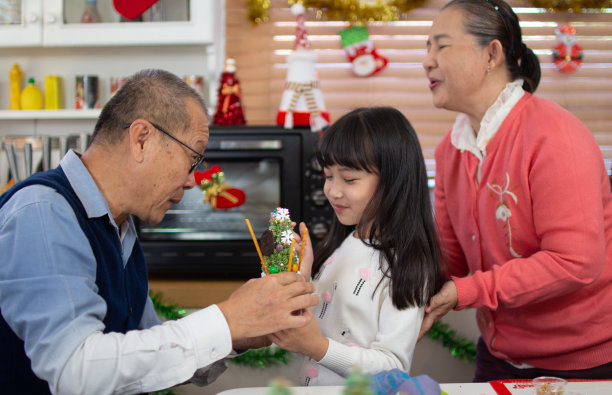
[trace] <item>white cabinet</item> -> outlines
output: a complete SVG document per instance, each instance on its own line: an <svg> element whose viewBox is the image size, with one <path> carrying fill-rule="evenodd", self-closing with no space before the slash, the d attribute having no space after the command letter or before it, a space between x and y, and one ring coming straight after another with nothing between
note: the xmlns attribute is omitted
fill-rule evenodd
<svg viewBox="0 0 612 395"><path fill-rule="evenodd" d="M0 25L0 46L7 47L36 46L42 44L42 34L43 26L41 13L43 0L23 0L20 12L17 9L13 15L16 20L20 20L20 23Z"/></svg>
<svg viewBox="0 0 612 395"><path fill-rule="evenodd" d="M119 22L119 15L113 12L110 0L98 3L100 8L106 7L110 9L102 15L110 15L101 23L67 23L68 17L72 11L81 13L84 0L21 0L21 23L0 25L0 47L45 47L106 46L165 45L213 44L215 40L215 25L219 23L219 13L214 0L193 0L184 2L164 0L164 7L175 7L181 3L185 5L185 20L150 22Z"/></svg>
<svg viewBox="0 0 612 395"><path fill-rule="evenodd" d="M168 11L163 21L152 22L146 13L144 22L120 22L110 0L97 0L103 23L79 24L85 0L21 0L20 14L14 24L0 24L0 137L14 135L58 135L91 132L100 110L84 111L74 109L75 76L86 74L98 75L100 83L100 102L104 105L110 97L110 77L127 77L140 69L158 68L167 70L181 77L192 75L204 76L206 86L204 95L209 107L214 109L218 79L222 71L225 55L224 34L225 0L159 0L158 4L164 4ZM33 77L39 89L44 90L44 75L57 75L61 77L64 95L64 110L22 111L9 111L8 76L13 63L17 63L23 72L22 89L28 78Z"/></svg>

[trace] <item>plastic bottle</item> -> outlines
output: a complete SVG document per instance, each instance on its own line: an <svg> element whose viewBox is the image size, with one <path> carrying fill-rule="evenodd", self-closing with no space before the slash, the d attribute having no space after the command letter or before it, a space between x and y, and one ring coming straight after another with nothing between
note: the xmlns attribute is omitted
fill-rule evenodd
<svg viewBox="0 0 612 395"><path fill-rule="evenodd" d="M13 64L13 65L9 73L10 89L10 110L20 110L21 108L20 100L21 90L21 82L22 74L18 64Z"/></svg>
<svg viewBox="0 0 612 395"><path fill-rule="evenodd" d="M43 108L43 96L41 91L36 87L34 78L29 78L27 85L21 93L21 108L24 110L39 110Z"/></svg>
<svg viewBox="0 0 612 395"><path fill-rule="evenodd" d="M45 75L44 96L45 100L44 105L45 110L54 110L63 108L63 100L62 79L60 76L54 75Z"/></svg>
<svg viewBox="0 0 612 395"><path fill-rule="evenodd" d="M101 18L97 8L97 0L86 0L85 2L84 11L81 18L81 23L97 23L101 22Z"/></svg>

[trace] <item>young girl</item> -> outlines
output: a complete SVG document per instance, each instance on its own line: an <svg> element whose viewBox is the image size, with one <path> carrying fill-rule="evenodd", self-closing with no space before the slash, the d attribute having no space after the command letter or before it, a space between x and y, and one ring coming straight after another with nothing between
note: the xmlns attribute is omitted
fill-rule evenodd
<svg viewBox="0 0 612 395"><path fill-rule="evenodd" d="M387 107L356 109L343 116L325 131L316 155L325 172L324 192L336 215L329 231L316 252L312 266L313 280L320 298L319 305L304 314L314 314L316 321L307 327L279 332L269 337L282 348L306 355L300 374L300 385L342 385L346 376L357 366L366 375L395 368L408 372L423 317L425 304L443 283L439 267L440 255L433 219L425 166L419 142L408 120L397 110ZM309 276L311 272L308 261L312 256L308 242L301 270ZM305 226L301 224L302 235Z"/></svg>

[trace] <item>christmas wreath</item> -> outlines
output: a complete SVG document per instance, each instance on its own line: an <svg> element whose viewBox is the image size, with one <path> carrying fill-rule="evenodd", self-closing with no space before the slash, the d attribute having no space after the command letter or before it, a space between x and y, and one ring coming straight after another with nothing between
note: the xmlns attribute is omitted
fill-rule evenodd
<svg viewBox="0 0 612 395"><path fill-rule="evenodd" d="M398 20L402 13L407 13L423 5L426 0L382 0L374 2L359 0L346 0L342 1L328 0L300 0L304 7L317 9L317 18L325 17L328 20L346 21L355 24L364 25L368 22L379 21L387 22ZM268 14L270 7L270 0L247 0L247 16L250 22L255 25L268 20ZM289 0L290 5L299 2L296 0Z"/></svg>

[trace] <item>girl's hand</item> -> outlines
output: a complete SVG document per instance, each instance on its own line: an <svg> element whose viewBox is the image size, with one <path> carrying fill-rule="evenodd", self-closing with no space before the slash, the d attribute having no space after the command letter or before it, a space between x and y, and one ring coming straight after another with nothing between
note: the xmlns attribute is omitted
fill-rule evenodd
<svg viewBox="0 0 612 395"><path fill-rule="evenodd" d="M306 243L304 247L304 252L302 258L303 262L300 262L300 272L307 280L311 280L311 272L313 261L313 250L311 241L311 237L310 232L306 239ZM300 236L295 235L296 237L296 249L299 258L305 233L307 228L304 222L301 222L299 226Z"/></svg>
<svg viewBox="0 0 612 395"><path fill-rule="evenodd" d="M312 358L319 362L326 354L329 343L328 339L321 334L311 309L306 309L303 313L311 321L308 325L301 328L290 329L284 330L268 335L269 339L280 347L289 351L303 354Z"/></svg>

